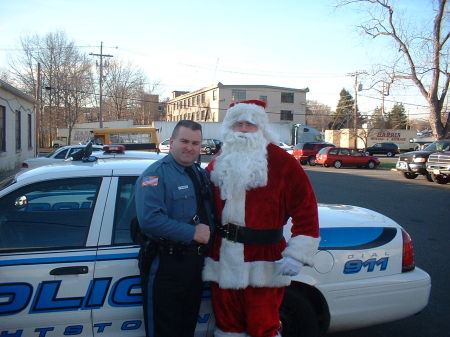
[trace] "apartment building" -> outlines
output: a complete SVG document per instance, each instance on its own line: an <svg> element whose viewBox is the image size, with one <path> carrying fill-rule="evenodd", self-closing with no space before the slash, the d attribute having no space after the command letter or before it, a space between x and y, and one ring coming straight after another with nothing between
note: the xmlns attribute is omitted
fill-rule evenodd
<svg viewBox="0 0 450 337"><path fill-rule="evenodd" d="M306 94L310 90L307 88L301 89L264 85L225 85L219 82L215 85L197 90L192 92L174 91L171 99L167 102L166 113L166 121L178 121L184 119L206 122L222 122L230 103L238 101L256 99L267 102L267 106L266 111L269 118L269 122L284 122L305 124Z"/></svg>

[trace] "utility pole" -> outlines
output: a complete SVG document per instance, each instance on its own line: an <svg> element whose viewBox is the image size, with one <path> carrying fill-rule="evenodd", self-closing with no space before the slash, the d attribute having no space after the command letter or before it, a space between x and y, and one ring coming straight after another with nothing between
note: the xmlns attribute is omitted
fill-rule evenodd
<svg viewBox="0 0 450 337"><path fill-rule="evenodd" d="M100 68L99 89L99 94L100 92L99 99L99 127L103 129L103 120L102 99L102 94L103 74L103 57L113 57L113 55L109 55L103 54L103 42L101 42L100 50L100 54L98 54L90 53L89 55L95 56L99 56L100 58Z"/></svg>
<svg viewBox="0 0 450 337"><path fill-rule="evenodd" d="M358 71L353 73L348 74L348 76L351 76L355 78L354 87L355 96L354 100L353 113L354 114L353 119L353 123L354 143L354 147L356 150L357 146L357 134L358 130L357 125L358 118L357 103L357 93L362 90L360 86L362 85L358 85L358 76L362 74L366 74L366 72L364 71Z"/></svg>
<svg viewBox="0 0 450 337"><path fill-rule="evenodd" d="M37 82L36 89L35 98L37 102L37 108L35 111L35 155L37 156L39 152L39 146L40 148L39 141L39 130L40 126L39 125L42 114L42 99L41 78L41 65L39 62L37 65Z"/></svg>

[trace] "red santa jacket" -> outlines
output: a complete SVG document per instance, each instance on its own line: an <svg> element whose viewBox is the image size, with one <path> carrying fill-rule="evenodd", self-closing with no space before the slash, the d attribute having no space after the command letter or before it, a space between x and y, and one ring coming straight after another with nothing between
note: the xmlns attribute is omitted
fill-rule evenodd
<svg viewBox="0 0 450 337"><path fill-rule="evenodd" d="M289 218L292 217L292 236L287 245L284 239L274 244L262 245L252 245L232 242L217 235L210 256L206 258L203 274L204 280L217 282L221 288L236 289L241 289L248 286L261 287L279 287L289 285L290 277L281 275L277 269L279 265L272 262L280 259L284 256L289 256L305 264L312 266L314 257L320 240L318 237L319 233L317 205L316 199L308 177L296 159L278 146L269 143L268 148L268 185L246 191L245 196L245 222L244 226L255 229L275 229L283 227ZM220 198L220 189L215 187L215 199L218 216L222 220L222 212L227 201ZM206 169L210 171L214 171L214 159Z"/></svg>

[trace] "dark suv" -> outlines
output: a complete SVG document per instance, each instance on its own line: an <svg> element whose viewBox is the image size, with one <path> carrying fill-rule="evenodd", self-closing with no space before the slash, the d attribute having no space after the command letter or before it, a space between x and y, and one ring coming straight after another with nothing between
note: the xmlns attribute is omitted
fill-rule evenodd
<svg viewBox="0 0 450 337"><path fill-rule="evenodd" d="M199 151L203 154L207 154L209 155L214 154L219 151L221 146L221 142L220 140L212 139L203 139L201 145L201 151Z"/></svg>
<svg viewBox="0 0 450 337"><path fill-rule="evenodd" d="M293 156L303 165L308 164L312 166L316 166L316 155L322 148L329 147L335 147L335 145L330 143L322 142L308 142L304 143L299 143L294 147L293 152Z"/></svg>
<svg viewBox="0 0 450 337"><path fill-rule="evenodd" d="M394 143L384 142L380 143L377 143L371 146L366 148L366 151L365 149L367 155L371 155L384 154L388 156L388 157L392 157L400 153L398 145Z"/></svg>
<svg viewBox="0 0 450 337"><path fill-rule="evenodd" d="M429 182L433 181L431 174L427 171L426 166L429 156L433 153L447 151L450 149L450 139L445 139L443 140L439 140L434 142L428 146L424 150L418 151L414 151L401 154L397 162L396 167L397 171L401 172L405 178L410 179L415 179L419 175L424 175Z"/></svg>

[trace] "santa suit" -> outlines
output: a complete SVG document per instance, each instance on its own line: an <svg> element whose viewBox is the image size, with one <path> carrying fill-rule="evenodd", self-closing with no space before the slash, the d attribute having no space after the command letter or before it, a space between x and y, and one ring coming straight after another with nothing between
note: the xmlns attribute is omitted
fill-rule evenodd
<svg viewBox="0 0 450 337"><path fill-rule="evenodd" d="M277 336L279 323L278 310L282 300L284 287L290 284L290 276L279 275L279 264L272 262L287 256L312 267L319 241L317 203L308 178L298 162L284 150L270 143L267 147L267 185L238 193L227 200L222 200L220 188L215 187L215 201L219 219L224 223L230 222L253 229L267 230L283 228L290 216L292 220L292 236L287 245L284 238L275 243L255 245L233 242L217 235L210 255L206 260L203 275L204 281L212 281L212 297L217 327L216 336L239 336L268 337ZM215 162L213 159L207 168L213 175Z"/></svg>

